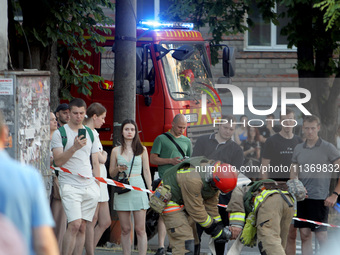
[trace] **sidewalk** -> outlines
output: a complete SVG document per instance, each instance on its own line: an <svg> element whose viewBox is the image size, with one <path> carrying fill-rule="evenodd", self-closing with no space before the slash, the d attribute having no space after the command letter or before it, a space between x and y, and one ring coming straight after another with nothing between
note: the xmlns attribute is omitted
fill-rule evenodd
<svg viewBox="0 0 340 255"><path fill-rule="evenodd" d="M121 247L108 248L104 248L98 247L95 250L95 255L113 255L111 254L123 255L123 251L122 251ZM155 251L151 251L150 248L147 253L147 255L154 255ZM134 251L130 254L134 255L138 255L138 252L136 251Z"/></svg>

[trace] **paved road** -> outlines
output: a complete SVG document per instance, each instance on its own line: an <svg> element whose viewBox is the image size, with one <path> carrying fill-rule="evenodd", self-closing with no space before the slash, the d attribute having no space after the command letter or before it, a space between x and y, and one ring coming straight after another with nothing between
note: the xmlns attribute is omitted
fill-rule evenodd
<svg viewBox="0 0 340 255"><path fill-rule="evenodd" d="M335 255L340 254L340 230L331 229L328 233L329 233L329 244L325 247L328 247L326 251L322 253L316 251L315 254L322 255ZM94 255L113 255L111 254L123 255L121 248L119 246L112 248L97 248ZM208 236L204 235L202 240L203 240L202 244L201 255L206 255L211 254L208 245ZM148 242L149 248L147 255L153 255L157 247L157 236L152 239ZM260 255L258 248L250 248L246 247L242 250L241 255ZM297 242L297 250L296 255L301 255L301 242L299 236ZM315 252L315 238L313 235L313 247ZM133 255L137 255L139 252L132 252ZM232 241L227 246L230 247L233 241ZM166 240L166 244L168 243Z"/></svg>

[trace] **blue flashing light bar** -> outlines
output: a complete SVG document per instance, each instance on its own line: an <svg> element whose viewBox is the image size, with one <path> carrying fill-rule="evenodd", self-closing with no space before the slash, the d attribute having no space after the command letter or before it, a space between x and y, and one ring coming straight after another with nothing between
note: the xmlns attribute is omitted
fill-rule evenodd
<svg viewBox="0 0 340 255"><path fill-rule="evenodd" d="M138 25L141 27L146 28L156 29L159 28L163 28L182 29L187 29L192 30L194 26L194 24L193 23L175 22L164 22L154 21L150 21L144 20L146 21L141 20Z"/></svg>

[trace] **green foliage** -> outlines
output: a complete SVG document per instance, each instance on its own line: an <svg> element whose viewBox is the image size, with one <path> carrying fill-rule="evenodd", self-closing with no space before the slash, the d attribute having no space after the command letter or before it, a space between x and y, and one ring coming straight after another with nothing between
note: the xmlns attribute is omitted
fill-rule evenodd
<svg viewBox="0 0 340 255"><path fill-rule="evenodd" d="M248 6L239 1L227 0L172 0L173 3L166 13L161 13L161 18L169 20L193 22L197 30L206 25L210 27L210 32L212 36L211 43L214 44L218 44L224 41L223 36L228 35L235 34L239 32L244 32L247 28L243 23L244 13L248 10ZM221 47L211 47L212 64L217 64L218 49Z"/></svg>
<svg viewBox="0 0 340 255"><path fill-rule="evenodd" d="M282 35L287 36L289 48L295 47L299 48L299 58L296 68L317 76L324 75L339 74L337 59L334 64L329 60L332 56L332 52L338 49L338 43L340 40L340 23L338 19L339 13L340 0L282 0L278 1L272 0L246 0L242 1L222 0L172 0L173 3L167 12L163 13L164 19L193 22L198 30L204 26L208 27L212 37L210 40L211 44L218 44L224 41L223 37L230 34L243 33L248 29L252 29L253 22L246 13L251 14L256 7L260 12L264 21L279 25L279 18L288 17L290 21L281 31ZM211 47L212 62L216 64L218 55L218 47ZM276 3L285 6L287 10L278 15L274 12ZM324 23L325 17L330 17L327 27ZM318 66L315 63L326 63ZM321 7L321 9L313 8L313 6ZM315 61L316 58L321 61Z"/></svg>
<svg viewBox="0 0 340 255"><path fill-rule="evenodd" d="M315 9L316 8L320 8L321 11L325 11L323 18L324 23L326 23L327 24L326 29L327 30L331 29L335 24L336 23L338 23L337 26L339 25L339 21L338 19L340 15L340 1L332 0L326 0L319 3L314 4Z"/></svg>
<svg viewBox="0 0 340 255"><path fill-rule="evenodd" d="M102 8L104 7L113 9L114 5L108 0L35 0L36 3L34 8L40 7L42 15L35 17L32 15L24 15L30 12L30 7L25 0L20 0L25 25L25 22L30 25L31 32L36 40L41 43L43 47L48 47L54 42L58 42L58 48L64 47L64 58L59 58L60 76L65 86L62 88L61 95L67 99L70 99L70 93L65 91L71 84L77 86L79 91L86 95L90 95L92 87L90 83L102 80L99 76L91 74L93 67L86 62L86 58L90 57L91 53L89 49L94 48L96 53L103 52L103 48L96 45L105 41L103 34L109 34L111 31L97 24L109 25L113 24L113 20L105 15ZM66 49L69 54L65 54Z"/></svg>

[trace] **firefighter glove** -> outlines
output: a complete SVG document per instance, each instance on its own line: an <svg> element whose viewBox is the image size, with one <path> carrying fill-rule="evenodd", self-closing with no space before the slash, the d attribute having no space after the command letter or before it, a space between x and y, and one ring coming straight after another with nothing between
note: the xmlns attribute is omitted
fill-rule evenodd
<svg viewBox="0 0 340 255"><path fill-rule="evenodd" d="M246 223L240 237L240 242L246 246L253 247L256 245L256 229L257 231L255 224L256 226L256 220L254 212L250 212L246 220Z"/></svg>
<svg viewBox="0 0 340 255"><path fill-rule="evenodd" d="M224 227L222 221L218 222L214 221L211 225L211 226L205 229L205 232L210 235L214 240L215 241L219 243L225 243L227 240L227 236L223 229L224 229Z"/></svg>

